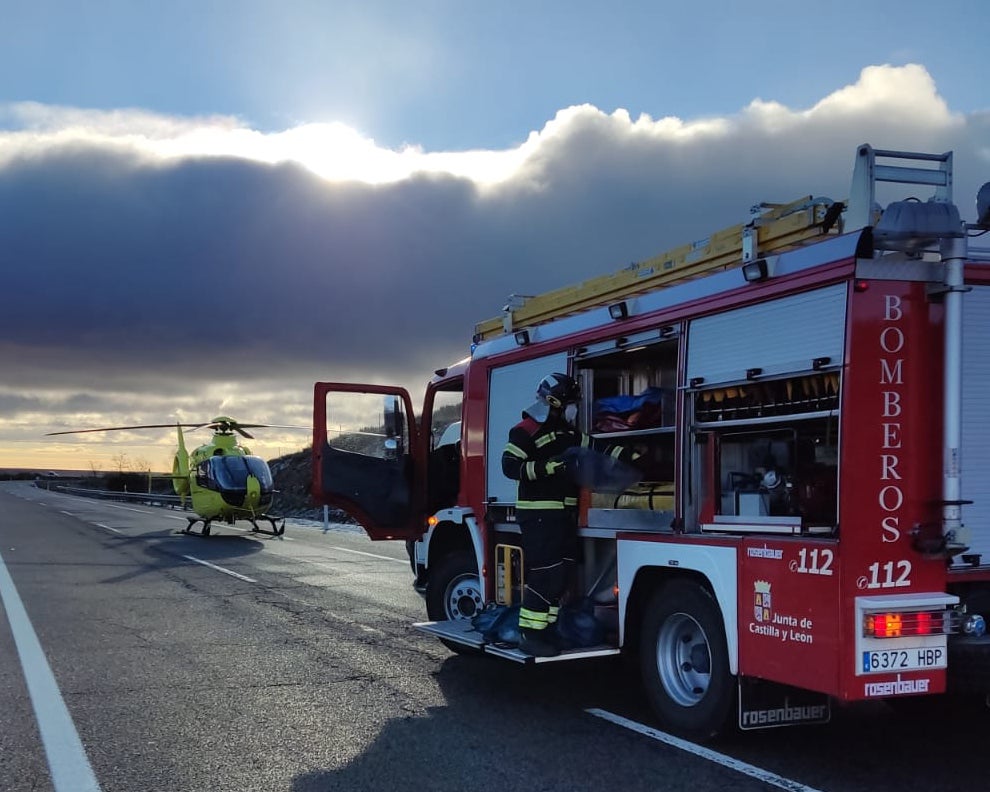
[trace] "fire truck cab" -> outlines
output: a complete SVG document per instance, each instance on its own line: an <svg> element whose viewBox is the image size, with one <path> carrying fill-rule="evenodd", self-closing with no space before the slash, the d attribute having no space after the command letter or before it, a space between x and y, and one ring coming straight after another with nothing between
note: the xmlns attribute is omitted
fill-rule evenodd
<svg viewBox="0 0 990 792"><path fill-rule="evenodd" d="M644 687L660 722L673 731L707 738L734 722L744 729L826 721L830 703L955 693L990 694L990 644L984 625L990 614L990 424L984 414L990 386L990 250L972 247L968 239L990 227L990 188L981 189L976 224L965 224L952 201L952 155L877 150L866 144L857 148L849 200L806 197L785 206L765 207L753 220L608 276L507 306L502 316L477 325L469 358L435 372L418 415L405 388L317 382L314 397L313 496L353 513L373 539L406 539L429 621L416 626L460 652L485 653L524 663L560 662L620 653L637 655ZM582 550L575 593L605 638L549 658L535 658L478 628L479 613L520 602L525 570L515 515L515 483L501 473L500 459L508 435L544 374L570 373L583 390L579 426L588 434L645 450L644 480L622 492L582 490L578 530ZM881 213L875 200L878 181L910 185L911 200L894 201ZM459 441L438 443L446 430L459 422Z"/></svg>

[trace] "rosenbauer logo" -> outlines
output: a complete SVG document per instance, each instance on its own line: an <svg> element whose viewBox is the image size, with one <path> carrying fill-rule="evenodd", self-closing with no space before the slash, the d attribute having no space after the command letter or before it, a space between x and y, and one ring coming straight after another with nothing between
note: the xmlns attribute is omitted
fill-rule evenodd
<svg viewBox="0 0 990 792"><path fill-rule="evenodd" d="M785 698L782 707L754 710L745 710L740 713L742 728L751 728L759 726L787 725L795 723L828 721L830 714L829 704L803 705L790 706L789 699Z"/></svg>
<svg viewBox="0 0 990 792"><path fill-rule="evenodd" d="M884 682L869 682L865 684L864 692L867 697L881 697L929 692L930 680L926 678L903 680L898 673L896 680Z"/></svg>
<svg viewBox="0 0 990 792"><path fill-rule="evenodd" d="M764 545L763 547L747 547L747 556L753 558L763 558L777 560L782 559L783 553L783 549L771 548Z"/></svg>

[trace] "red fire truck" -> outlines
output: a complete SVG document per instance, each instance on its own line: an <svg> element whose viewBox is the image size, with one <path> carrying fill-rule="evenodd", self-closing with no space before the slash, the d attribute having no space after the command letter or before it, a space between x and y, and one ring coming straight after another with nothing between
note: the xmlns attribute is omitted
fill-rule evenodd
<svg viewBox="0 0 990 792"><path fill-rule="evenodd" d="M638 657L644 688L661 723L678 732L710 737L737 719L741 729L826 721L830 703L926 696L948 692L990 694L990 644L983 617L990 617L990 425L985 412L990 383L990 253L969 243L990 226L990 184L979 191L977 223L965 224L952 200L952 155L886 151L863 145L856 150L851 193L845 202L810 196L788 205L762 206L751 221L605 277L506 306L502 316L477 325L470 358L434 372L418 419L406 389L362 384L316 383L314 400L313 495L356 516L373 539L406 539L430 621L416 626L460 652L485 653L524 663L559 662L623 653ZM604 629L604 643L538 659L477 630L475 615L489 607L519 603L524 568L514 507L515 483L504 476L499 462L508 435L543 375L568 372L582 388L581 429L645 451L644 479L624 492L583 490L579 512L581 555L578 591ZM877 188L879 182L903 185L910 196L879 211Z"/></svg>

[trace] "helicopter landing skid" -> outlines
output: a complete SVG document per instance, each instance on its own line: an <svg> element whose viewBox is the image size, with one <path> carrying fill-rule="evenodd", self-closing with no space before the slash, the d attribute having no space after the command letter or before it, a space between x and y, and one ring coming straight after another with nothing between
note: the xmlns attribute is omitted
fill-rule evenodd
<svg viewBox="0 0 990 792"><path fill-rule="evenodd" d="M187 517L188 525L180 532L184 534L199 535L205 537L209 537L211 533L211 524L212 520ZM192 530L197 523L203 523L202 527L198 533L194 533Z"/></svg>
<svg viewBox="0 0 990 792"><path fill-rule="evenodd" d="M276 518L274 517L265 516L257 519L265 520L271 524L271 530L267 530L259 526L255 519L249 519L253 527L252 532L257 533L261 533L274 536L283 536L285 528L285 517Z"/></svg>
<svg viewBox="0 0 990 792"><path fill-rule="evenodd" d="M285 517L277 518L265 516L257 518L269 522L271 526L271 530L267 530L259 526L256 519L246 518L241 518L246 520L252 524L252 533L262 533L268 535L280 537L284 534L285 528ZM196 535L207 537L211 536L211 526L212 520L208 519L187 517L188 524L180 533L191 535ZM197 523L203 523L202 527L197 534L192 530Z"/></svg>

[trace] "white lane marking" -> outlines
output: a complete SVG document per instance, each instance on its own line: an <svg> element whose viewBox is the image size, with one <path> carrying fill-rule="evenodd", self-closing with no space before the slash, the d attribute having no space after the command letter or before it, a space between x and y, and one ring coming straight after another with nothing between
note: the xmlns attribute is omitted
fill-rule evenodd
<svg viewBox="0 0 990 792"><path fill-rule="evenodd" d="M256 580L233 571L211 563L207 561L188 555L183 555L182 557L228 575L250 583L256 583Z"/></svg>
<svg viewBox="0 0 990 792"><path fill-rule="evenodd" d="M780 776L771 772L666 733L600 709L591 708L584 711L594 716L598 717L698 756L759 780L765 783L793 792L820 792L814 788Z"/></svg>
<svg viewBox="0 0 990 792"><path fill-rule="evenodd" d="M408 561L391 557L345 548L338 546L329 546L332 549L380 559L387 560L403 564L408 564Z"/></svg>
<svg viewBox="0 0 990 792"><path fill-rule="evenodd" d="M99 792L100 788L81 741L36 634L3 560L0 555L0 599L3 603L18 652L47 758L53 787L58 792Z"/></svg>
<svg viewBox="0 0 990 792"><path fill-rule="evenodd" d="M110 508L114 508L136 512L144 514L154 514L155 512L148 511L131 507L129 507L111 504L104 504Z"/></svg>
<svg viewBox="0 0 990 792"><path fill-rule="evenodd" d="M94 523L94 525L119 534L122 533L120 530L101 523Z"/></svg>

